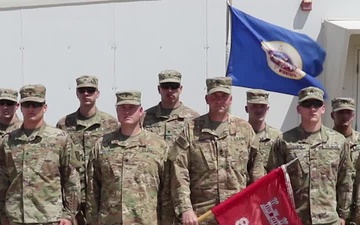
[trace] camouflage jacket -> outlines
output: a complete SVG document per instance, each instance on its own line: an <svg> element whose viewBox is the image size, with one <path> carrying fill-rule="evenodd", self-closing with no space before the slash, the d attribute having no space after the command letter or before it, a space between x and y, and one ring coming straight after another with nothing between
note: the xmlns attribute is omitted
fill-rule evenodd
<svg viewBox="0 0 360 225"><path fill-rule="evenodd" d="M354 168L352 172L352 177L354 182L353 189L353 205L351 208L351 213L350 217L348 221L352 221L355 222L355 216L356 201L357 186L359 181L360 183L360 180L356 180L356 175L357 167L356 165L358 158L360 150L360 132L358 132L354 130L352 130L352 134L346 138L350 146L350 157L353 164ZM358 217L360 217L360 212L358 212ZM360 204L360 198L357 203ZM356 207L359 209L360 211L360 207Z"/></svg>
<svg viewBox="0 0 360 225"><path fill-rule="evenodd" d="M162 224L160 221L161 190L163 182L164 161L166 160L168 149L166 142L153 133L143 130L135 139L132 136L129 142L127 138L117 131L105 135L96 143L95 147L91 153L88 167L87 204L87 217L90 224L109 225L120 224L132 224L155 225Z"/></svg>
<svg viewBox="0 0 360 225"><path fill-rule="evenodd" d="M169 154L169 158L172 163L171 186L173 203L178 217L185 211L193 209L198 216L204 213L215 205L241 190L254 181L264 175L264 169L261 156L258 152L258 143L254 131L249 123L235 116L229 115L227 127L219 137L209 128L210 124L209 116L205 114L188 123L185 128L176 141Z"/></svg>
<svg viewBox="0 0 360 225"><path fill-rule="evenodd" d="M170 114L166 114L159 104L153 107L146 110L146 115L143 122L144 129L152 132L158 135L165 140L170 147L172 146L175 141L177 137L183 129L186 123L199 116L199 114L190 108L185 106L181 103L179 107L173 110L172 110ZM166 162L165 168L165 172L164 189L162 190L167 198L163 200L162 217L162 221L163 225L170 224L174 223L175 219L175 215L171 200L170 185L170 167L169 162Z"/></svg>
<svg viewBox="0 0 360 225"><path fill-rule="evenodd" d="M56 127L66 131L70 136L75 146L78 151L76 151L80 156L83 165L80 169L81 182L82 202L85 202L86 178L86 167L88 163L88 159L90 151L94 146L97 140L104 134L112 132L118 128L118 121L112 116L104 112L97 110L95 115L89 118L83 119L79 113L79 110L59 120Z"/></svg>
<svg viewBox="0 0 360 225"><path fill-rule="evenodd" d="M274 143L276 139L281 133L281 131L266 124L265 129L256 133L257 138L258 136L259 142L259 152L262 156L263 160L263 165L266 166L269 155L271 148L272 144Z"/></svg>
<svg viewBox="0 0 360 225"><path fill-rule="evenodd" d="M17 115L16 118L15 122L9 125L7 125L0 123L0 138L6 134L12 131L21 127L22 123L22 122L18 117Z"/></svg>
<svg viewBox="0 0 360 225"><path fill-rule="evenodd" d="M350 156L353 163L355 169L355 167L356 161L359 155L360 149L360 132L353 130L351 135L347 137L346 138L350 146Z"/></svg>
<svg viewBox="0 0 360 225"><path fill-rule="evenodd" d="M6 135L5 136L0 147L0 210L2 220L6 218L12 223L44 223L55 222L62 218L72 220L75 216L80 198L80 178L78 173L75 168L78 162L73 151L73 145L71 140L65 132L45 124L38 131L34 131L29 137L25 134L23 128L18 129Z"/></svg>
<svg viewBox="0 0 360 225"><path fill-rule="evenodd" d="M170 147L175 142L176 138L180 133L186 123L199 116L199 114L190 108L185 106L181 103L179 107L171 111L171 112L168 116L163 112L161 107L159 102L159 104L153 107L146 110L146 114L143 123L144 130L145 129L152 132L160 136L166 141Z"/></svg>
<svg viewBox="0 0 360 225"><path fill-rule="evenodd" d="M339 216L344 219L348 217L350 210L352 195L353 184L351 176L352 168L349 151L349 146L345 139L341 134L326 127L322 126L320 131L312 134L307 133L299 126L280 135L274 144L269 155L268 166L270 170L289 162L297 157L299 159L290 166L288 166L288 171L293 188L296 210L305 225L312 224L338 224Z"/></svg>

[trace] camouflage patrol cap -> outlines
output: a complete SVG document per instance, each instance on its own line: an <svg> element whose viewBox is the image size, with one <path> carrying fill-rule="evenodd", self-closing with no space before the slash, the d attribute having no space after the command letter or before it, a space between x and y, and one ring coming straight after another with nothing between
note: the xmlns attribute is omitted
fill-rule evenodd
<svg viewBox="0 0 360 225"><path fill-rule="evenodd" d="M116 95L117 100L116 102L116 106L125 104L140 105L141 105L141 92L139 91L119 91L121 92L117 92Z"/></svg>
<svg viewBox="0 0 360 225"><path fill-rule="evenodd" d="M1 88L0 91L0 100L6 100L16 102L18 101L18 91L11 89L5 89Z"/></svg>
<svg viewBox="0 0 360 225"><path fill-rule="evenodd" d="M231 93L232 78L230 77L213 77L215 78L210 78L206 79L207 93L207 94L211 94L215 92L223 92L229 94Z"/></svg>
<svg viewBox="0 0 360 225"><path fill-rule="evenodd" d="M314 99L319 100L323 102L324 100L324 92L320 89L312 86L301 89L298 93L299 103L309 99Z"/></svg>
<svg viewBox="0 0 360 225"><path fill-rule="evenodd" d="M159 83L180 83L181 81L181 77L182 77L181 73L175 70L163 70L165 71L161 71L158 75L159 79Z"/></svg>
<svg viewBox="0 0 360 225"><path fill-rule="evenodd" d="M86 87L91 87L98 88L98 78L94 76L86 75L82 75L84 76L79 77L76 79L77 87L77 88Z"/></svg>
<svg viewBox="0 0 360 225"><path fill-rule="evenodd" d="M355 111L355 100L353 98L337 97L339 98L334 98L331 103L332 107L332 111L337 111L346 109L350 110Z"/></svg>
<svg viewBox="0 0 360 225"><path fill-rule="evenodd" d="M262 104L269 104L268 99L269 93L261 89L252 89L246 92L247 98L247 103Z"/></svg>
<svg viewBox="0 0 360 225"><path fill-rule="evenodd" d="M40 84L37 84L33 85L27 85L23 86L20 90L20 103L27 102L27 101L38 102L42 103L45 102L46 89L45 86L44 86Z"/></svg>

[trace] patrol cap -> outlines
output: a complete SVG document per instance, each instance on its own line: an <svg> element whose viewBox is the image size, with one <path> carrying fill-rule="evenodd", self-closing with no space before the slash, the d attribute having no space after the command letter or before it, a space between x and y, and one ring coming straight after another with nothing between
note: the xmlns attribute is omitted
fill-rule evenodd
<svg viewBox="0 0 360 225"><path fill-rule="evenodd" d="M339 98L334 98L331 102L332 107L332 111L337 111L346 109L349 110L355 111L355 100L353 98L337 97Z"/></svg>
<svg viewBox="0 0 360 225"><path fill-rule="evenodd" d="M11 89L7 89L1 88L0 91L0 100L6 100L16 102L18 101L18 91Z"/></svg>
<svg viewBox="0 0 360 225"><path fill-rule="evenodd" d="M89 87L98 88L98 78L94 76L86 75L82 75L84 76L81 76L76 79L77 87L78 88L85 87Z"/></svg>
<svg viewBox="0 0 360 225"><path fill-rule="evenodd" d="M210 78L206 79L207 93L207 94L211 94L215 92L223 92L229 94L231 94L231 92L232 78L230 77L213 77L215 78Z"/></svg>
<svg viewBox="0 0 360 225"><path fill-rule="evenodd" d="M116 102L116 106L125 104L140 105L141 105L141 92L139 91L119 91L121 92L117 92L116 95L117 100Z"/></svg>
<svg viewBox="0 0 360 225"><path fill-rule="evenodd" d="M314 99L319 100L323 102L324 100L324 93L321 89L311 86L304 88L299 91L298 93L299 103L305 101L305 100Z"/></svg>
<svg viewBox="0 0 360 225"><path fill-rule="evenodd" d="M252 89L246 92L247 98L247 103L262 104L269 104L268 99L269 93L264 90L260 89Z"/></svg>
<svg viewBox="0 0 360 225"><path fill-rule="evenodd" d="M45 86L44 86L40 84L37 84L33 85L27 85L23 86L20 90L20 103L31 101L34 102L38 102L42 103L45 102L46 90Z"/></svg>
<svg viewBox="0 0 360 225"><path fill-rule="evenodd" d="M159 79L159 84L164 83L180 83L181 81L181 77L182 77L181 73L175 70L163 70L165 71L161 71L158 75Z"/></svg>

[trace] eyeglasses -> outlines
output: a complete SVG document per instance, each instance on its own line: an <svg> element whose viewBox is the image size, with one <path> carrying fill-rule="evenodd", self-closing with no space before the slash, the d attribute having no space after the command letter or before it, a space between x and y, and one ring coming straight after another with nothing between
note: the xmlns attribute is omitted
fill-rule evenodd
<svg viewBox="0 0 360 225"><path fill-rule="evenodd" d="M180 88L180 84L178 83L161 83L160 86L161 89L170 89L174 90Z"/></svg>
<svg viewBox="0 0 360 225"><path fill-rule="evenodd" d="M17 103L16 102L8 100L0 100L0 106L6 106L4 105L9 106L13 106Z"/></svg>
<svg viewBox="0 0 360 225"><path fill-rule="evenodd" d="M45 103L38 102L34 102L29 101L21 103L21 107L28 108L30 108L32 106L33 108L37 108L42 107Z"/></svg>
<svg viewBox="0 0 360 225"><path fill-rule="evenodd" d="M82 94L86 92L86 93L91 94L96 93L94 92L98 89L91 87L81 87L77 89L78 92Z"/></svg>
<svg viewBox="0 0 360 225"><path fill-rule="evenodd" d="M308 100L310 101L305 101L299 104L301 105L301 106L305 108L309 108L313 107L317 109L318 108L322 107L323 106L323 102L318 100Z"/></svg>

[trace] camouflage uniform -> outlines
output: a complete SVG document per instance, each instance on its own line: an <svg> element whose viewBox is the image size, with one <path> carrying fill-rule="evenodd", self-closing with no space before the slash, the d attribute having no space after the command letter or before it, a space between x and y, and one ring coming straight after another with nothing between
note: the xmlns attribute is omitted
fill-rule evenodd
<svg viewBox="0 0 360 225"><path fill-rule="evenodd" d="M193 209L197 216L201 215L217 204L243 189L249 184L263 176L264 172L261 155L258 152L255 134L250 124L244 120L234 116L230 115L225 123L223 131L219 134L211 128L211 123L208 113L189 122L179 136L169 154L169 158L172 162L171 181L172 198L175 209L176 215L180 217L183 212ZM225 77L207 79L208 94L218 91L230 93L231 79ZM203 224L218 224L214 221L200 223Z"/></svg>
<svg viewBox="0 0 360 225"><path fill-rule="evenodd" d="M73 220L75 216L80 198L80 178L78 173L75 168L78 162L73 151L73 144L67 133L45 124L28 135L28 130L21 128L13 131L4 137L0 146L0 208L1 218L3 222L7 220L12 224L48 224L57 222L61 219ZM28 101L41 102L45 102L45 87L41 85L29 85L24 87L20 90L21 98L21 103Z"/></svg>
<svg viewBox="0 0 360 225"><path fill-rule="evenodd" d="M163 182L164 163L167 157L168 147L166 142L153 133L143 130L138 135L129 137L124 135L117 131L107 134L98 140L90 156L88 171L89 182L87 186L88 194L88 216L90 224L109 225L117 224L119 225L132 224L155 225L161 224L160 219L161 190ZM126 104L140 104L140 92L117 92L117 105Z"/></svg>
<svg viewBox="0 0 360 225"><path fill-rule="evenodd" d="M161 102L159 104L150 108L146 110L146 115L144 119L143 124L144 129L148 130L160 136L167 142L168 146L172 146L175 141L177 137L183 129L186 123L187 123L194 118L199 116L199 114L190 108L180 103L180 106L171 110L166 110L161 107ZM165 196L168 196L168 199L164 199L165 203L163 204L162 215L163 216L162 221L163 225L168 224L172 224L175 219L174 210L171 203L170 182L169 176L170 174L169 162L166 162L165 166L166 170L165 187L163 191ZM166 70L161 72L160 72L158 76L159 80L159 84L168 82L179 83L181 82L181 73L177 71L173 70Z"/></svg>
<svg viewBox="0 0 360 225"><path fill-rule="evenodd" d="M300 126L288 131L278 137L271 150L267 167L270 170L289 162L296 158L299 158L288 169L294 193L295 205L296 210L304 225L321 224L327 224L332 225L339 224L339 217L344 219L349 216L352 194L352 185L353 183L351 178L352 168L349 151L349 146L345 139L341 134L322 125L318 132L309 133L304 131L302 127ZM323 92L319 89L311 87L300 90L299 94L299 103L309 99L317 99L323 101Z"/></svg>
<svg viewBox="0 0 360 225"><path fill-rule="evenodd" d="M259 152L262 156L263 160L263 165L266 166L268 160L269 154L271 150L271 147L274 143L276 139L281 133L281 131L266 124L265 129L260 131L256 133L256 135L259 140Z"/></svg>
<svg viewBox="0 0 360 225"><path fill-rule="evenodd" d="M356 189L355 185L356 169L356 162L359 155L360 149L360 132L358 132L354 130L352 130L351 135L346 137L347 142L349 143L350 149L350 157L353 164L354 169L353 170L352 177L354 182L353 197L353 201L356 201L355 200L355 195L354 193ZM334 112L342 110L350 110L355 111L355 103L354 99L350 98L334 98L331 103L332 103L332 111ZM355 224L354 211L355 207L355 203L353 202L353 204L351 208L351 212L350 217L347 222L346 224Z"/></svg>
<svg viewBox="0 0 360 225"><path fill-rule="evenodd" d="M277 137L281 134L281 131L277 129L266 124L264 129L260 131L256 132L256 135L259 140L259 152L262 156L263 160L264 167L267 163L271 147L275 141ZM247 96L247 103L254 104L264 104L269 105L268 96L269 98L269 93L263 90L259 89L252 89L246 92Z"/></svg>
<svg viewBox="0 0 360 225"><path fill-rule="evenodd" d="M4 124L0 123L0 137L4 136L5 134L10 132L21 127L22 121L17 117L19 116L15 115L15 121L11 124ZM0 100L5 100L12 101L17 103L18 99L18 93L16 90L8 89L0 89Z"/></svg>
<svg viewBox="0 0 360 225"><path fill-rule="evenodd" d="M94 146L97 140L105 134L115 130L118 128L118 121L112 116L108 114L97 109L95 114L89 118L83 117L78 109L77 111L66 116L60 119L57 124L56 127L63 130L67 132L71 138L75 146L80 152L80 157L83 164L82 169L80 169L81 181L81 205L80 210L85 217L86 186L86 168L88 163L89 155L90 151ZM77 88L84 87L91 87L98 88L98 81L97 77L85 75L80 77L76 79ZM78 221L78 223L83 223L85 222Z"/></svg>

